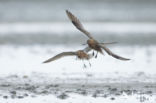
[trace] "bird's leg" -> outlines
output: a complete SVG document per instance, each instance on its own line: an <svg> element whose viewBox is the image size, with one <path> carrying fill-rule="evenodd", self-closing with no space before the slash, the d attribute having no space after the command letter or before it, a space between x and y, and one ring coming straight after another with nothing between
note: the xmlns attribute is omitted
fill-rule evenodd
<svg viewBox="0 0 156 103"><path fill-rule="evenodd" d="M97 58L98 52L97 50L97 54L96 52L95 58Z"/></svg>
<svg viewBox="0 0 156 103"><path fill-rule="evenodd" d="M86 68L87 68L86 64L84 64L83 67Z"/></svg>
<svg viewBox="0 0 156 103"><path fill-rule="evenodd" d="M88 61L91 68L91 64L89 60Z"/></svg>
<svg viewBox="0 0 156 103"><path fill-rule="evenodd" d="M82 60L83 62L83 68L87 68L86 63L85 65L84 60Z"/></svg>
<svg viewBox="0 0 156 103"><path fill-rule="evenodd" d="M94 55L94 50L92 53L93 57Z"/></svg>

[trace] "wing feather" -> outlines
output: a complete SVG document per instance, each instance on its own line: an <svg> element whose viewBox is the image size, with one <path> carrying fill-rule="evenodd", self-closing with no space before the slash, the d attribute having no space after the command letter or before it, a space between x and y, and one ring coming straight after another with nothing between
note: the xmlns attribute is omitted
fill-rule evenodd
<svg viewBox="0 0 156 103"><path fill-rule="evenodd" d="M68 17L76 28L85 34L86 34L86 37L87 35L90 39L94 39L93 38L87 30L85 30L85 29L77 17L73 15L70 11L66 10L66 13Z"/></svg>
<svg viewBox="0 0 156 103"><path fill-rule="evenodd" d="M48 59L49 60L47 60L42 63L47 63L61 58L67 56L73 56L77 54L74 52L63 52L59 54L57 54L57 55L53 57Z"/></svg>
<svg viewBox="0 0 156 103"><path fill-rule="evenodd" d="M104 45L115 44L118 42L107 42L105 43L100 43L98 44Z"/></svg>
<svg viewBox="0 0 156 103"><path fill-rule="evenodd" d="M104 45L100 45L109 55L117 59L122 60L130 60L130 59L119 56L115 54L111 51L105 46Z"/></svg>

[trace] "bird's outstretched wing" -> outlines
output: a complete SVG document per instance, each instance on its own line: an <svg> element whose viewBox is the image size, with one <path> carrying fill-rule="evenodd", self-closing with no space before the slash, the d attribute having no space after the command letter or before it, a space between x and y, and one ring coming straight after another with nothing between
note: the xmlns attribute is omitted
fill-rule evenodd
<svg viewBox="0 0 156 103"><path fill-rule="evenodd" d="M42 63L47 63L61 58L65 56L72 56L76 55L76 52L63 52L59 54L57 54L57 55L53 57L48 59L49 60L47 60Z"/></svg>
<svg viewBox="0 0 156 103"><path fill-rule="evenodd" d="M87 47L82 50L87 53L91 50L93 50L91 48L87 46Z"/></svg>
<svg viewBox="0 0 156 103"><path fill-rule="evenodd" d="M122 60L126 60L124 61L129 60L130 60L130 59L119 56L115 54L111 51L105 46L104 45L100 45L108 54L117 59Z"/></svg>
<svg viewBox="0 0 156 103"><path fill-rule="evenodd" d="M86 30L85 30L83 26L77 17L73 15L70 11L66 10L66 13L68 17L76 28L85 34L86 34L86 37L87 35L90 39L94 39L93 38L90 33Z"/></svg>
<svg viewBox="0 0 156 103"><path fill-rule="evenodd" d="M118 42L107 42L105 43L100 43L98 44L104 45L115 44Z"/></svg>

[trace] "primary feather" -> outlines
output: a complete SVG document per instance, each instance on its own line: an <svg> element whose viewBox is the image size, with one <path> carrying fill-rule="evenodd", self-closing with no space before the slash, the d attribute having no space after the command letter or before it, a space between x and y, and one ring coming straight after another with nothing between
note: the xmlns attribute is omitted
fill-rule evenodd
<svg viewBox="0 0 156 103"><path fill-rule="evenodd" d="M130 59L119 56L110 51L106 46L102 45L100 45L108 54L117 59L122 60L130 60Z"/></svg>
<svg viewBox="0 0 156 103"><path fill-rule="evenodd" d="M66 10L66 13L68 17L76 28L85 34L91 39L93 38L87 30L85 30L85 29L77 17L73 15L70 11Z"/></svg>
<svg viewBox="0 0 156 103"><path fill-rule="evenodd" d="M53 61L61 58L67 56L73 56L77 54L74 52L64 52L59 54L58 54L55 56L51 58L50 58L47 60L42 63L45 63L52 62Z"/></svg>

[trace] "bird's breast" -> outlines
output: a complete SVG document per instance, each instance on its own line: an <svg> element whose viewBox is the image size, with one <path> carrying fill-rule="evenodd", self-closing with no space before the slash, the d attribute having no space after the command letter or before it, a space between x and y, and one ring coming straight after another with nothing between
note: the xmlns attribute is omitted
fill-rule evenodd
<svg viewBox="0 0 156 103"><path fill-rule="evenodd" d="M89 57L89 55L87 53L83 52L79 52L78 54L78 58L81 59L88 59Z"/></svg>
<svg viewBox="0 0 156 103"><path fill-rule="evenodd" d="M95 48L97 44L94 40L90 39L87 41L87 44L90 46L88 47Z"/></svg>

